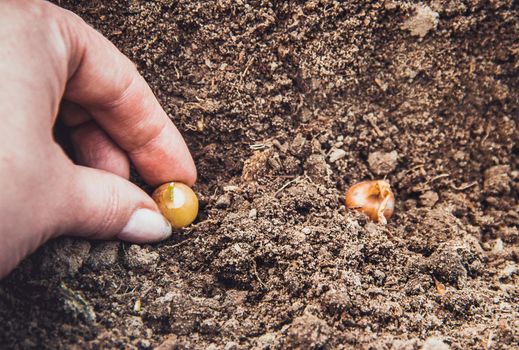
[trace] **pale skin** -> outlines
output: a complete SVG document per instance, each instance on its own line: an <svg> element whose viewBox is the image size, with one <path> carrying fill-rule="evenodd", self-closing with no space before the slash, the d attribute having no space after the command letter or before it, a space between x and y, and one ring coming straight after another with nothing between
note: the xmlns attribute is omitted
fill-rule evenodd
<svg viewBox="0 0 519 350"><path fill-rule="evenodd" d="M105 38L72 13L49 3L37 0L2 0L0 4L0 113L0 182L2 190L0 197L0 278L5 277L24 258L50 239L63 235L73 235L96 239L120 239L141 243L161 240L171 235L171 228L158 213L156 205L146 193L129 181L129 163L133 163L144 180L154 187L169 181L179 181L191 186L196 181L196 170L189 151L181 135L162 108L146 82L139 74L133 63ZM58 115L69 129L76 155L76 163L69 159L54 139L52 131Z"/></svg>

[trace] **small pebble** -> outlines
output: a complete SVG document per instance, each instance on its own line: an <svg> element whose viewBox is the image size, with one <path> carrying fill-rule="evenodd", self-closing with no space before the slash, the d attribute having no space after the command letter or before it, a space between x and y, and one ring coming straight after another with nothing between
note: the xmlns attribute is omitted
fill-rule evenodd
<svg viewBox="0 0 519 350"><path fill-rule="evenodd" d="M450 346L444 343L442 339L435 337L431 337L427 339L426 340L422 348L422 350L449 350Z"/></svg>
<svg viewBox="0 0 519 350"><path fill-rule="evenodd" d="M372 172L377 175L386 175L394 171L397 165L398 153L395 151L389 152L387 153L378 151L371 153L368 157L368 161L369 167Z"/></svg>
<svg viewBox="0 0 519 350"><path fill-rule="evenodd" d="M330 153L329 158L330 162L335 163L336 161L341 159L345 157L347 152L342 149L335 149Z"/></svg>
<svg viewBox="0 0 519 350"><path fill-rule="evenodd" d="M216 208L220 208L221 209L229 207L231 203L231 196L228 194L222 194L217 200L215 204Z"/></svg>
<svg viewBox="0 0 519 350"><path fill-rule="evenodd" d="M503 241L499 238L497 238L494 244L492 251L495 254L497 254L503 251L504 247L504 245Z"/></svg>

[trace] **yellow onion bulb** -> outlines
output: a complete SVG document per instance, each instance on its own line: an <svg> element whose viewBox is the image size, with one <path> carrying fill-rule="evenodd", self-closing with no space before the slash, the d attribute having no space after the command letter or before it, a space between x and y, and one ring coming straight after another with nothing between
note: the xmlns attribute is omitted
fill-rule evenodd
<svg viewBox="0 0 519 350"><path fill-rule="evenodd" d="M393 214L395 201L394 195L388 182L383 180L375 180L371 181L364 181L354 185L346 191L345 201L348 208L357 210L368 216L371 220L385 224L392 214Z"/></svg>
<svg viewBox="0 0 519 350"><path fill-rule="evenodd" d="M162 214L171 224L173 228L182 228L192 223L197 217L199 206L197 197L193 190L188 186L182 183L176 182L170 182L162 185L155 190L152 196Z"/></svg>

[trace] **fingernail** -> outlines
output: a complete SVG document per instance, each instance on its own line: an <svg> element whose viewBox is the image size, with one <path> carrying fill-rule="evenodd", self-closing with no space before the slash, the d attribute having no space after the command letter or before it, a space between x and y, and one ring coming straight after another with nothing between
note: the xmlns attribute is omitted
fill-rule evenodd
<svg viewBox="0 0 519 350"><path fill-rule="evenodd" d="M172 235L172 228L169 222L159 213L149 209L142 208L135 211L130 218L126 225L118 236L119 239L136 243L145 243L161 241Z"/></svg>

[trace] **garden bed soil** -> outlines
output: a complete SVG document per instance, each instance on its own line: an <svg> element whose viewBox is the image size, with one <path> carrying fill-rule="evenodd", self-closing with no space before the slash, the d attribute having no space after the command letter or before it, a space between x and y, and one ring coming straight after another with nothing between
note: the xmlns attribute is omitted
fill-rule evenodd
<svg viewBox="0 0 519 350"><path fill-rule="evenodd" d="M518 347L518 284L519 102L519 17L517 3L511 0L428 1L418 4L401 1L308 1L304 2L214 1L59 1L94 26L135 62L169 115L186 137L200 173L195 189L202 203L198 221L161 244L141 246L118 242L97 242L66 238L48 243L0 283L0 342L2 348L73 349L248 349L509 349ZM385 178L391 184L397 200L395 213L386 226L374 223L344 206L344 190L360 180ZM134 180L149 190L135 174Z"/></svg>

